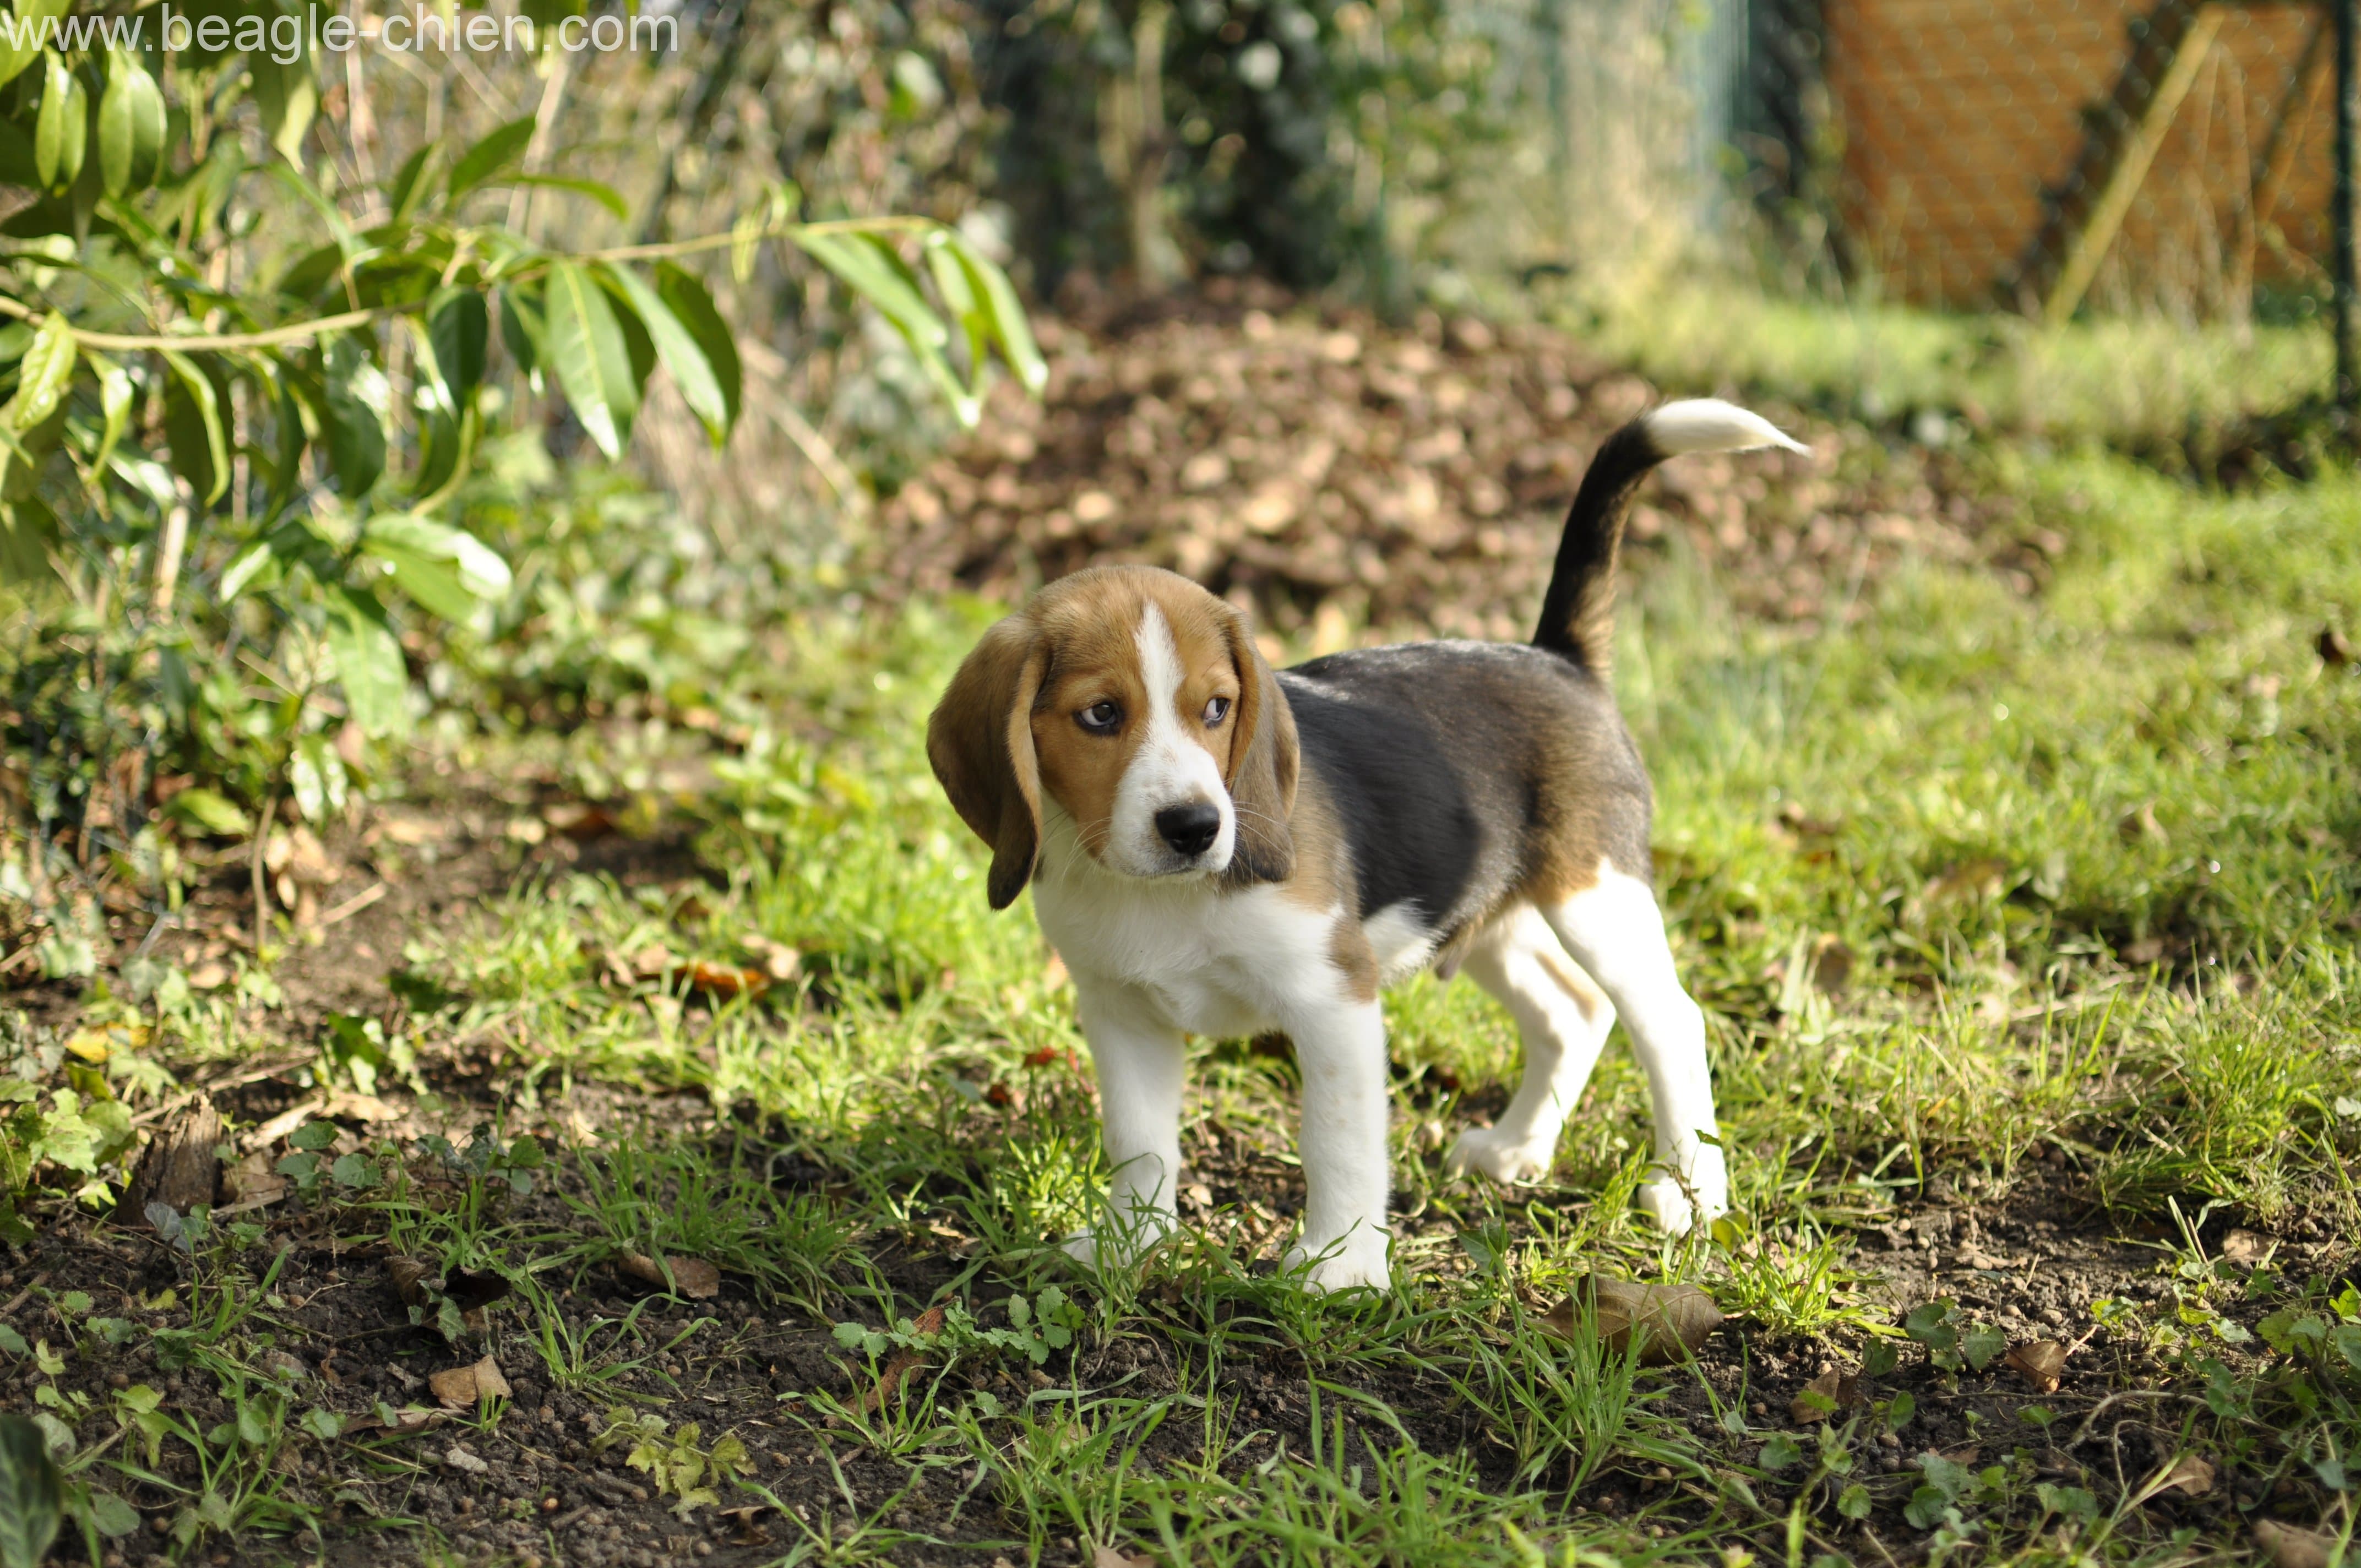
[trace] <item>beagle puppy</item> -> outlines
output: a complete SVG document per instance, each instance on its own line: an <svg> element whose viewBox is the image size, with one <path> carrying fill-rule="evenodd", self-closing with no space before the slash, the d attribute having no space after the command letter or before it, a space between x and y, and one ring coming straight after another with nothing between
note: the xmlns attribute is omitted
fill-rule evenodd
<svg viewBox="0 0 2361 1568"><path fill-rule="evenodd" d="M990 630L954 677L928 725L928 758L954 808L992 850L988 899L1003 909L1031 883L1038 924L1071 971L1097 1075L1112 1189L1108 1240L1150 1241L1173 1223L1186 1036L1285 1032L1300 1062L1305 1210L1290 1266L1306 1263L1315 1289L1384 1285L1389 1277L1388 1071L1380 990L1424 967L1466 971L1514 1015L1526 1053L1522 1084L1497 1124L1461 1134L1448 1161L1508 1184L1542 1178L1615 1019L1625 1022L1651 1086L1655 1165L1639 1197L1648 1214L1675 1233L1726 1212L1729 1179L1719 1146L1702 1014L1680 984L1650 878L1651 784L1609 689L1616 559L1631 498L1648 471L1680 453L1802 447L1756 414L1717 400L1670 403L1619 429L1596 454L1569 514L1532 642L1434 641L1337 653L1274 674L1236 609L1177 575L1144 566L1087 568L1053 583ZM1087 1231L1066 1246L1087 1258L1098 1244Z"/></svg>

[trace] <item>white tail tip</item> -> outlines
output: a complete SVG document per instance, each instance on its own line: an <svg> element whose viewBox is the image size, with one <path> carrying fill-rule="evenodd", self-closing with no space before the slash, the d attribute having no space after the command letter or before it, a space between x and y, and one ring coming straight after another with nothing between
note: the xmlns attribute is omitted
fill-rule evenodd
<svg viewBox="0 0 2361 1568"><path fill-rule="evenodd" d="M1700 452L1743 451L1774 446L1803 454L1809 449L1750 411L1716 398L1681 400L1666 404L1645 416L1650 441L1666 456Z"/></svg>

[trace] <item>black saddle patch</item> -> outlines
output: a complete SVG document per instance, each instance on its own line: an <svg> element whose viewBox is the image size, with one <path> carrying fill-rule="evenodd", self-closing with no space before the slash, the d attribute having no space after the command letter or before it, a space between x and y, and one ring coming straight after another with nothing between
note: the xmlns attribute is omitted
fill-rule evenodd
<svg viewBox="0 0 2361 1568"><path fill-rule="evenodd" d="M1301 672L1290 672L1282 682L1296 720L1302 754L1325 784L1349 845L1356 875L1359 918L1399 904L1411 904L1429 926L1452 917L1476 874L1483 845L1482 821L1474 795L1452 762L1434 721L1415 708L1361 695L1340 699Z"/></svg>

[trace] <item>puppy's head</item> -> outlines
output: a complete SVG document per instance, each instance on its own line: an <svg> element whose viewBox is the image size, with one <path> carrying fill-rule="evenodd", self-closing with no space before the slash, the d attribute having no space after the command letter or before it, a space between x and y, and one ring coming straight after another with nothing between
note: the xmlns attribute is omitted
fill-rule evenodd
<svg viewBox="0 0 2361 1568"><path fill-rule="evenodd" d="M1177 575L1144 567L1089 569L1049 585L1024 610L995 624L961 668L929 722L928 752L935 773L961 817L994 851L987 892L994 909L1010 904L1034 873L1045 795L1074 821L1083 849L1106 870L1134 878L1223 876L1240 883L1283 880L1293 869L1288 821L1295 793L1298 755L1293 717L1239 612Z"/></svg>

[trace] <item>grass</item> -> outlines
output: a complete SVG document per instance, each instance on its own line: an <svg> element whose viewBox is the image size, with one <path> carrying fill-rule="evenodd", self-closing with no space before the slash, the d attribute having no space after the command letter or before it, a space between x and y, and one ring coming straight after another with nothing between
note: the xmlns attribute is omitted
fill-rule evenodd
<svg viewBox="0 0 2361 1568"><path fill-rule="evenodd" d="M567 1145L538 1170L505 1131L436 1155L379 1146L375 1185L328 1186L309 1225L432 1264L423 1334L473 1275L506 1282L480 1342L587 1409L658 1424L627 1444L652 1509L766 1506L770 1542L744 1561L1079 1563L1100 1545L1168 1563L1595 1563L1896 1561L2165 1563L2234 1552L2258 1513L2350 1530L2344 1464L2361 1437L2361 1304L2341 1282L2361 1225L2349 1170L2361 1134L2361 671L2323 666L2312 635L2361 623L2361 477L2207 495L2098 452L1996 447L1976 460L2070 546L2038 600L1959 567L1914 565L1804 631L1743 623L1686 563L1654 567L1623 614L1618 685L1659 789L1659 863L1685 974L1708 1011L1741 1212L1711 1236L1668 1242L1631 1212L1647 1132L1641 1075L1612 1047L1543 1189L1509 1194L1443 1177L1438 1148L1512 1080L1514 1031L1472 986L1415 980L1389 1001L1399 1071L1397 1284L1388 1294L1318 1300L1272 1267L1288 1237L1293 1082L1288 1066L1237 1042L1194 1043L1189 1157L1206 1182L1178 1236L1137 1265L1069 1272L1051 1244L1093 1213L1103 1174L1073 1005L1028 919L985 911L982 860L937 794L917 745L925 708L987 610L923 606L892 623L814 620L736 695L755 726L700 804L702 884L664 888L543 872L458 924L412 932L405 956L419 1060L455 1041L499 1043L502 1115ZM404 1525L398 1485L427 1485L414 1440L317 1423L269 1358L293 1333L263 1227L218 1223L193 1247L168 1358L230 1412L126 1426L203 1460L169 1475L99 1409L60 1409L85 1473L163 1516L171 1550L305 1553L335 1531L333 1473L415 1552L468 1557L457 1520ZM1878 1238L1962 1205L2002 1215L2070 1170L2080 1235L2152 1240L2156 1261L2070 1316L2084 1380L2041 1403L2003 1377L1983 1308L1938 1311ZM1570 1343L1532 1324L1592 1270L1702 1284L1743 1324L1700 1365L1642 1368L1578 1320ZM794 986L716 1003L616 962L656 944L682 957L742 963L782 943L802 955ZM661 1291L620 1305L596 1286L629 1253L718 1264L732 1313ZM739 1465L684 1401L731 1387L795 1468ZM1791 1422L1787 1402L1818 1365L1885 1367L1868 1405ZM2308 1241L2301 1266L2225 1260L2231 1223ZM628 784L633 766L582 730L558 762ZM2203 1508L2167 1481L2190 1453L2219 1470ZM178 1028L220 1052L226 1016L190 1003ZM523 1494L487 1505L518 1526L545 1518ZM471 1415L489 1439L515 1418L498 1399Z"/></svg>

